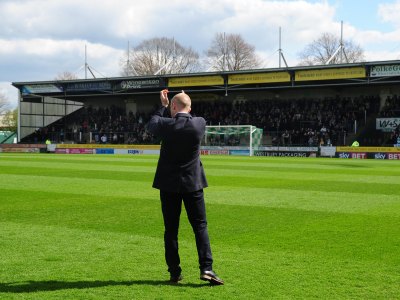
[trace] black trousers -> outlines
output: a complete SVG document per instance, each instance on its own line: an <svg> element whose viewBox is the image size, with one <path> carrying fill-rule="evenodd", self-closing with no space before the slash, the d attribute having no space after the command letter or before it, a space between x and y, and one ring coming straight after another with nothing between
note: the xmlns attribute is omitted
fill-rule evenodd
<svg viewBox="0 0 400 300"><path fill-rule="evenodd" d="M212 264L213 262L207 226L206 214L203 191L202 189L198 191L187 193L177 193L160 191L160 196L165 230L164 234L165 256L166 262L168 266L168 271L173 275L179 275L181 271L180 264L180 259L178 251L178 233L182 202L183 201L189 221L192 227L195 237L199 263L199 267L201 271L212 270Z"/></svg>

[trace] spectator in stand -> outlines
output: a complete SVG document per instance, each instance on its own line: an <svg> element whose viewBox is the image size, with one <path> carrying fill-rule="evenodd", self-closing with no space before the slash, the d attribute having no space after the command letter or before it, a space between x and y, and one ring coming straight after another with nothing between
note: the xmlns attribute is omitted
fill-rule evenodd
<svg viewBox="0 0 400 300"><path fill-rule="evenodd" d="M112 142L113 140L113 144L117 144L118 142L118 135L119 134L115 133L113 135Z"/></svg>
<svg viewBox="0 0 400 300"><path fill-rule="evenodd" d="M107 138L106 134L103 134L101 137L101 142L102 144L106 144L107 142Z"/></svg>
<svg viewBox="0 0 400 300"><path fill-rule="evenodd" d="M289 130L285 130L285 131L282 135L282 144L285 146L289 146L290 144L290 135L288 131Z"/></svg>

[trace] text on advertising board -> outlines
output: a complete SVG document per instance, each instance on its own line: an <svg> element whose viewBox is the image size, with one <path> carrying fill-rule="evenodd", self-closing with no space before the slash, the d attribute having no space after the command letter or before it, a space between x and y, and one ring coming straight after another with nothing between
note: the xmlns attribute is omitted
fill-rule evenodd
<svg viewBox="0 0 400 300"><path fill-rule="evenodd" d="M271 72L269 73L247 74L237 74L229 75L228 80L228 84L249 84L264 83L285 82L289 82L290 80L290 74L287 72Z"/></svg>
<svg viewBox="0 0 400 300"><path fill-rule="evenodd" d="M400 65L380 65L376 66L372 66L370 70L370 75L371 77L390 76L400 76Z"/></svg>
<svg viewBox="0 0 400 300"><path fill-rule="evenodd" d="M355 78L362 78L366 77L366 71L364 67L353 67L349 68L335 68L331 69L311 70L295 71L295 81L302 81L323 80L346 79Z"/></svg>
<svg viewBox="0 0 400 300"><path fill-rule="evenodd" d="M66 90L69 91L92 91L111 90L112 87L110 82L106 81L101 81L103 82L96 82L76 83L71 83L67 85Z"/></svg>
<svg viewBox="0 0 400 300"><path fill-rule="evenodd" d="M162 83L160 80L161 79L148 79L146 80L130 80L122 81L120 84L120 88L124 90L131 89L151 88L155 88L160 87Z"/></svg>
<svg viewBox="0 0 400 300"><path fill-rule="evenodd" d="M387 131L391 131L397 128L400 124L400 118L377 118L376 121L376 129L378 130Z"/></svg>
<svg viewBox="0 0 400 300"><path fill-rule="evenodd" d="M224 80L222 76L216 76L212 75L214 76L201 76L187 77L183 77L169 78L168 81L168 87L175 87L194 86L199 86L218 85L222 85L224 84Z"/></svg>

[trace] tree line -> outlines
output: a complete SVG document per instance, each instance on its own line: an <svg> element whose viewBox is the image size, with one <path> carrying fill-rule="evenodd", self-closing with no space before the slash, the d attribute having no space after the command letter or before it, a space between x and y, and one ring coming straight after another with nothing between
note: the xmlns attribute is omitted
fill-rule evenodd
<svg viewBox="0 0 400 300"><path fill-rule="evenodd" d="M137 46L129 50L121 59L120 64L122 76L190 73L201 71L232 71L262 68L265 63L261 57L257 55L255 47L249 43L239 34L233 34L217 33L214 37L209 48L207 50L203 59L201 59L199 53L194 50L190 47L184 47L174 39L168 38L153 38L144 41ZM328 33L323 33L320 37L309 44L298 54L299 60L299 66L316 65L360 62L364 60L364 51L360 46L355 44L351 41L342 41L335 35Z"/></svg>
<svg viewBox="0 0 400 300"><path fill-rule="evenodd" d="M130 48L120 59L120 76L137 76L193 73L201 71L232 71L258 69L263 68L267 63L257 54L254 46L249 43L239 34L233 34L217 33L212 40L209 47L202 56L196 51L190 47L185 47L173 38L159 37L144 40L134 48ZM306 46L298 55L299 61L298 66L302 66L332 64L360 62L364 61L364 50L358 45L349 40L342 41L338 36L330 33L324 33ZM57 75L56 80L66 80L79 79L74 73L64 72Z"/></svg>

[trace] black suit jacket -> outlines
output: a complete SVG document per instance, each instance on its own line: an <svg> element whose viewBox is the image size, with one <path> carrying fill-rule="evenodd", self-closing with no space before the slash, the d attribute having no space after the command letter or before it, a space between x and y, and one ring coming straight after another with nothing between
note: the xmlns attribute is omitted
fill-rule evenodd
<svg viewBox="0 0 400 300"><path fill-rule="evenodd" d="M177 113L174 118L168 117L168 111L165 107L161 107L151 118L148 124L147 129L153 134L161 138L161 146L160 155L154 180L153 187L168 192L176 192L183 193L197 191L208 186L203 167L200 158L200 144L205 132L206 121L201 117L193 117L187 113Z"/></svg>

